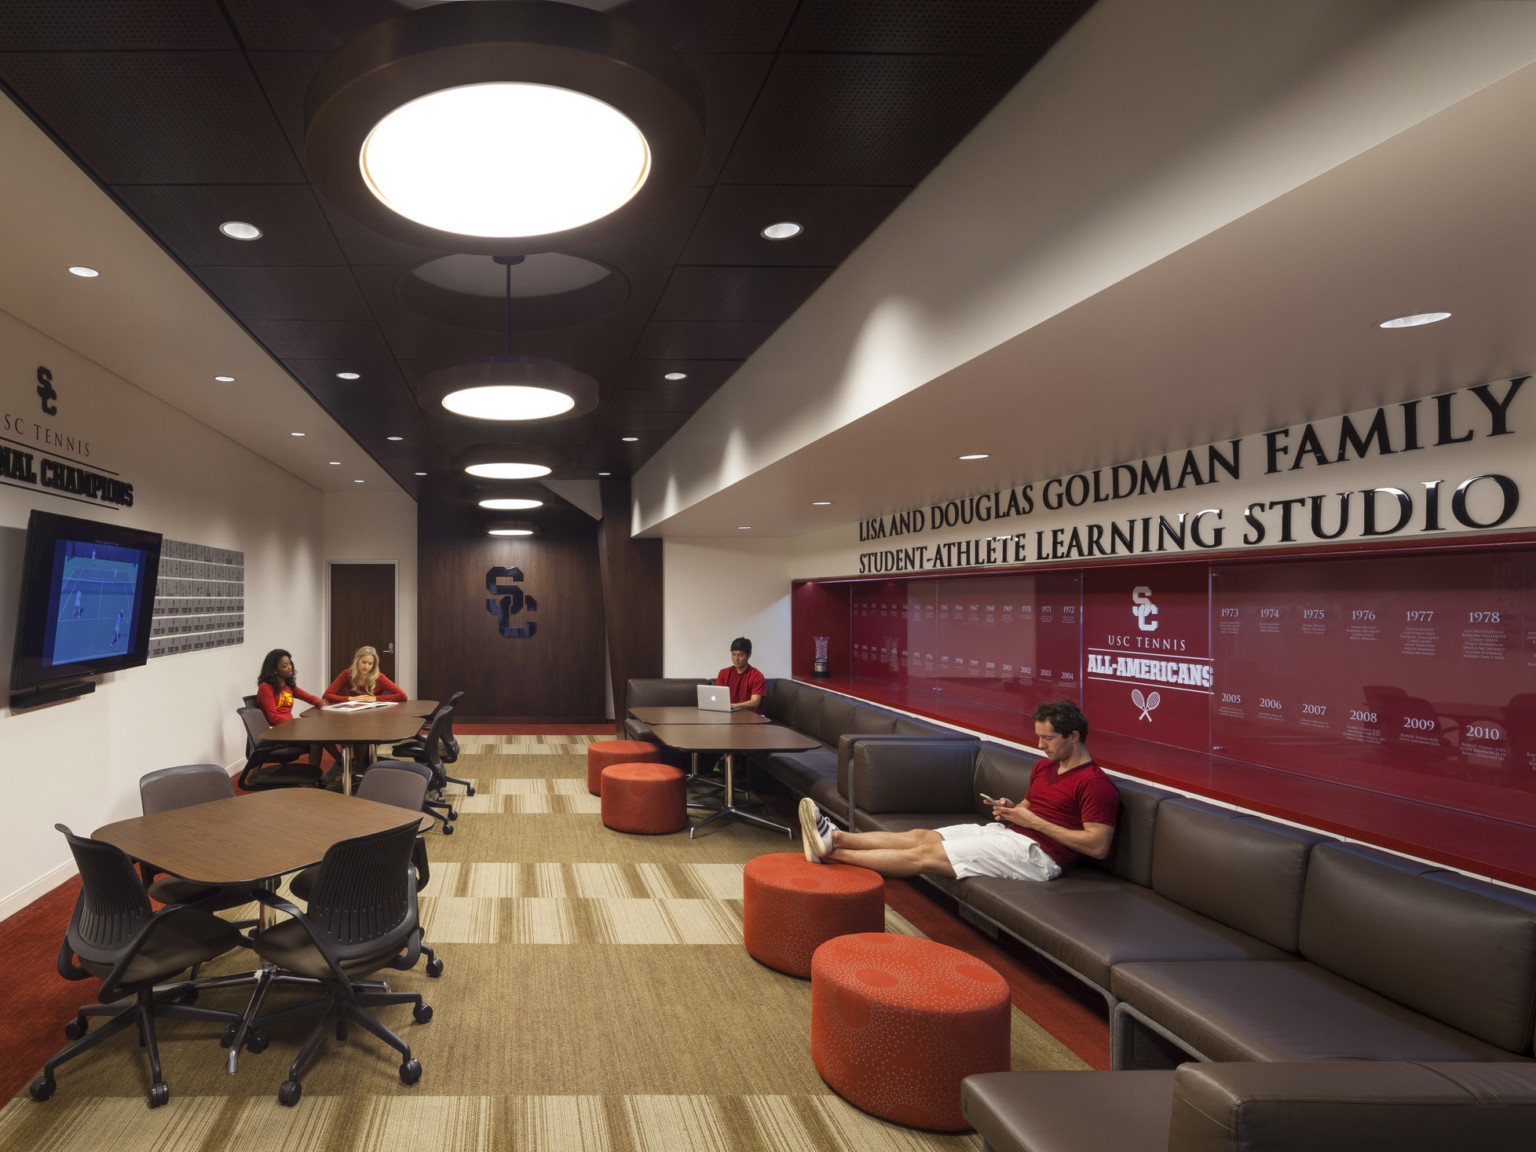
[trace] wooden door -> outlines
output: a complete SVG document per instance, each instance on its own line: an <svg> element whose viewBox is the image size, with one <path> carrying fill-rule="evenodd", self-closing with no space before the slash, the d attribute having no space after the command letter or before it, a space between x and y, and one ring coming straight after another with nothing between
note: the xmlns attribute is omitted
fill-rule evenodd
<svg viewBox="0 0 1536 1152"><path fill-rule="evenodd" d="M393 681L396 675L395 643L396 609L395 566L391 563L332 563L330 567L330 623L328 680L349 665L356 649L370 644L380 652L380 670Z"/></svg>

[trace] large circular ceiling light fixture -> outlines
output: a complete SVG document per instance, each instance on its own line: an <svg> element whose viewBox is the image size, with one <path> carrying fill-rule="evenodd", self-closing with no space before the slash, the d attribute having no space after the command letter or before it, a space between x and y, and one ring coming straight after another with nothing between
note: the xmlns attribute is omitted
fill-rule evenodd
<svg viewBox="0 0 1536 1152"><path fill-rule="evenodd" d="M485 253L556 251L626 230L664 210L693 182L703 155L704 99L688 64L665 44L612 15L550 0L484 0L426 7L372 26L322 64L306 95L306 163L318 187L347 212L377 230L425 248Z"/></svg>

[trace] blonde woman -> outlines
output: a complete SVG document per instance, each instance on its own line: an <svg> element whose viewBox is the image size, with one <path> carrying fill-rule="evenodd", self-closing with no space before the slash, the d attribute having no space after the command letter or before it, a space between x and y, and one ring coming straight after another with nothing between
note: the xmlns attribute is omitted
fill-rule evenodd
<svg viewBox="0 0 1536 1152"><path fill-rule="evenodd" d="M350 667L341 671L324 693L326 703L339 703L351 700L389 702L402 702L408 699L407 694L380 671L378 653L374 647L365 645L357 650Z"/></svg>

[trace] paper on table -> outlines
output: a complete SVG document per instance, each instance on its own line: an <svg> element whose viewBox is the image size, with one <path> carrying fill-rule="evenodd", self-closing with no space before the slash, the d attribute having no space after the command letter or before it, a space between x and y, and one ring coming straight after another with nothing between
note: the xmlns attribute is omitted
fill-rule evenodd
<svg viewBox="0 0 1536 1152"><path fill-rule="evenodd" d="M344 703L323 705L322 710L340 711L347 712L358 711L390 706L388 702L378 701L349 701Z"/></svg>

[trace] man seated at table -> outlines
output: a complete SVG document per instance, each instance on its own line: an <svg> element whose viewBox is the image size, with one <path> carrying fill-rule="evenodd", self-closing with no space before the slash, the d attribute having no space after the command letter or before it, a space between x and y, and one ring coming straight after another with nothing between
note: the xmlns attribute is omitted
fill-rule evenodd
<svg viewBox="0 0 1536 1152"><path fill-rule="evenodd" d="M728 688L732 711L748 710L761 713L767 690L765 678L761 672L750 665L752 643L749 638L739 637L731 642L731 665L719 671L715 685Z"/></svg>
<svg viewBox="0 0 1536 1152"><path fill-rule="evenodd" d="M801 799L799 811L807 860L857 865L890 877L902 878L927 873L959 878L983 876L1036 881L1051 881L1080 856L1107 858L1118 813L1118 794L1111 780L1094 762L1086 746L1088 723L1078 706L1067 699L1040 704L1033 713L1038 744L1045 757L1035 762L1025 797L1017 803L1001 797L992 800L993 824L966 824L901 832L852 833L836 829L809 798Z"/></svg>

